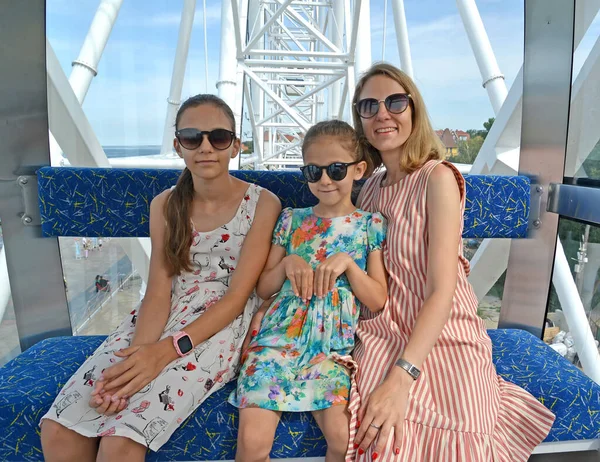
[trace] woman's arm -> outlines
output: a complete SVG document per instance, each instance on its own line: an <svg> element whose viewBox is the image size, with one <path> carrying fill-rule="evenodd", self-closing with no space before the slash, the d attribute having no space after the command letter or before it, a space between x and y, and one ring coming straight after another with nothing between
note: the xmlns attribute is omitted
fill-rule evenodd
<svg viewBox="0 0 600 462"><path fill-rule="evenodd" d="M382 250L375 250L369 254L367 262L367 273L361 270L355 262L349 257L350 262L345 272L353 291L354 295L372 312L377 312L383 309L387 298L387 292L388 288L387 281L387 274L384 266Z"/></svg>
<svg viewBox="0 0 600 462"><path fill-rule="evenodd" d="M147 289L143 300L138 310L138 315L132 346L157 342L162 334L170 313L172 278L169 274L165 256L165 248L164 237L166 224L164 214L164 205L170 194L170 190L166 190L152 200L150 207L150 223L151 253Z"/></svg>

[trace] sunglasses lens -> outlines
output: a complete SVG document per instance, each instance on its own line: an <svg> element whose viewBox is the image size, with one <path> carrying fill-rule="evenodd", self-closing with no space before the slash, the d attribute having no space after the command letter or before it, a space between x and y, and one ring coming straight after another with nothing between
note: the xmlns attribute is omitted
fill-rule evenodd
<svg viewBox="0 0 600 462"><path fill-rule="evenodd" d="M195 149L201 144L202 140L202 134L198 131L194 129L184 129L179 131L178 139L180 144L186 149L191 150Z"/></svg>
<svg viewBox="0 0 600 462"><path fill-rule="evenodd" d="M404 94L395 94L387 97L385 101L385 104L388 111L396 114L404 112L408 106L408 102L409 100L408 95Z"/></svg>
<svg viewBox="0 0 600 462"><path fill-rule="evenodd" d="M379 104L377 100L373 98L365 98L367 99L360 100L357 104L357 111L360 116L364 118L368 118L372 117L376 114L378 110Z"/></svg>
<svg viewBox="0 0 600 462"><path fill-rule="evenodd" d="M340 163L333 163L327 167L327 173L331 180L337 181L341 181L346 177L347 171L347 165Z"/></svg>
<svg viewBox="0 0 600 462"><path fill-rule="evenodd" d="M308 165L301 168L303 175L308 182L313 183L318 182L320 179L322 175L322 170L318 167L315 165Z"/></svg>
<svg viewBox="0 0 600 462"><path fill-rule="evenodd" d="M209 133L208 138L209 136L209 141L215 149L221 150L225 150L232 144L233 140L233 136L230 131L223 129L215 129Z"/></svg>

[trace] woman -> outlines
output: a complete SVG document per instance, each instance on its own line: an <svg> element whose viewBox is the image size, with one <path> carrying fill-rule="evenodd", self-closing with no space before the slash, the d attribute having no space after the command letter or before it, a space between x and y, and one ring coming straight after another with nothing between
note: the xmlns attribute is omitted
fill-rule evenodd
<svg viewBox="0 0 600 462"><path fill-rule="evenodd" d="M443 148L429 121L422 97L412 80L392 65L376 64L359 80L354 96L353 115L356 129L366 140L375 168L384 165L386 169L372 175L362 189L358 204L363 210L382 213L388 220L388 243L383 255L390 275L388 303L379 316L365 312L357 330L358 341L354 356L359 366L357 377L358 394L354 393L349 408L352 413L351 433L354 443L349 449L347 460L466 461L525 461L550 430L555 416L525 390L498 377L492 362L492 347L483 322L477 315L478 301L468 281L469 264L462 254L462 230L465 195L464 179L454 166L443 161Z"/></svg>

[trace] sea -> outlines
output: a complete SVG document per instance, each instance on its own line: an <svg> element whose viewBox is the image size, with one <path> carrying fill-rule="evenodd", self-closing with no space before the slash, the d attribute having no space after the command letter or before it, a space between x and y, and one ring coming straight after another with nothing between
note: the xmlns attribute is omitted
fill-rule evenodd
<svg viewBox="0 0 600 462"><path fill-rule="evenodd" d="M161 149L161 145L142 145L140 146L103 146L104 151L108 158L134 157L141 156L145 156L156 155L160 154Z"/></svg>

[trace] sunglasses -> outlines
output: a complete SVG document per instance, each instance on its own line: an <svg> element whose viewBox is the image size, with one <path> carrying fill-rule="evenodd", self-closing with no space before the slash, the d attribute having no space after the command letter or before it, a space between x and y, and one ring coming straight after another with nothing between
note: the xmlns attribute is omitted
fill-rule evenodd
<svg viewBox="0 0 600 462"><path fill-rule="evenodd" d="M348 163L340 162L335 162L326 166L319 166L312 164L307 165L300 168L305 179L311 183L316 183L321 179L323 170L326 170L329 178L334 181L342 181L347 175L348 166L357 164L361 161L356 161Z"/></svg>
<svg viewBox="0 0 600 462"><path fill-rule="evenodd" d="M384 102L386 108L389 113L396 114L403 113L407 108L411 98L411 94L401 93L398 93L387 96L384 100L378 100L374 98L367 98L360 100L354 104L355 107L359 116L366 119L374 117L379 110L381 102Z"/></svg>
<svg viewBox="0 0 600 462"><path fill-rule="evenodd" d="M208 140L213 147L218 150L224 150L230 147L235 139L235 132L226 129L220 128L209 131L202 131L192 128L186 128L175 132L175 136L183 148L190 150L197 149L202 143L205 135L208 135Z"/></svg>

